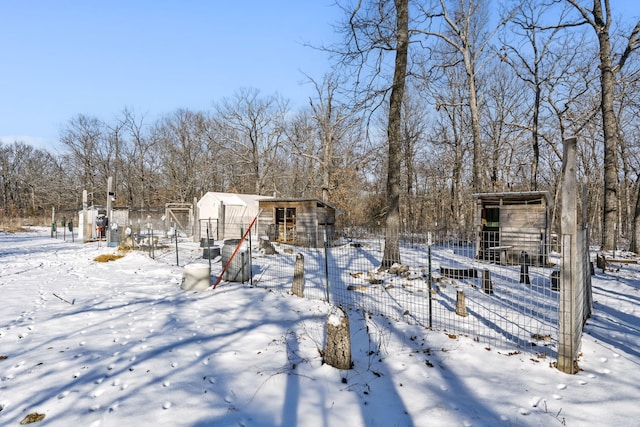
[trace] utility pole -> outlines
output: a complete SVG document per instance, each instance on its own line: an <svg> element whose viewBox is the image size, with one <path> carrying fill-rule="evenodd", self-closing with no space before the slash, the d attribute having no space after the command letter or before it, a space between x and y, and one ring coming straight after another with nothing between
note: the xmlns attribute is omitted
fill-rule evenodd
<svg viewBox="0 0 640 427"><path fill-rule="evenodd" d="M112 190L112 186L113 178L108 176L107 193L106 215L108 219L108 223L106 225L106 239L107 245L108 247L111 241L111 235L110 237L111 232L112 210L112 199L114 194Z"/></svg>

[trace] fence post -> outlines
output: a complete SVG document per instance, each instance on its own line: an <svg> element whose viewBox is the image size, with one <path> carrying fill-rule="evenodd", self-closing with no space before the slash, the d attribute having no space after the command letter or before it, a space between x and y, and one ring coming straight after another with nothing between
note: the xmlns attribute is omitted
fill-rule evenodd
<svg viewBox="0 0 640 427"><path fill-rule="evenodd" d="M493 284L491 278L490 270L486 269L482 269L482 289L484 293L489 294L493 294Z"/></svg>
<svg viewBox="0 0 640 427"><path fill-rule="evenodd" d="M176 259L176 265L179 266L179 258L178 241L178 237L177 224L174 224L174 237L175 241Z"/></svg>
<svg viewBox="0 0 640 427"><path fill-rule="evenodd" d="M560 295L558 335L558 358L557 367L560 371L572 374L576 373L576 359L581 335L577 328L576 320L578 303L576 296L577 283L575 274L577 270L577 208L576 191L577 187L576 170L576 138L572 137L563 141L563 155L561 196L562 200L561 213L562 248Z"/></svg>
<svg viewBox="0 0 640 427"><path fill-rule="evenodd" d="M292 293L300 298L304 297L304 257L302 253L297 253L294 268L294 275L292 287Z"/></svg>
<svg viewBox="0 0 640 427"><path fill-rule="evenodd" d="M520 282L530 286L529 270L530 258L526 251L522 251L520 257L520 265L521 269L520 274Z"/></svg>
<svg viewBox="0 0 640 427"><path fill-rule="evenodd" d="M327 236L327 231L325 226L324 235L324 252L325 258L324 256L325 267L326 293L327 302L330 303L330 283L329 278L328 255L328 246L329 244Z"/></svg>
<svg viewBox="0 0 640 427"><path fill-rule="evenodd" d="M428 296L429 303L429 329L432 329L432 320L433 304L432 299L433 301L432 294L432 255L431 251L432 241L432 234L430 231L428 234L428 289L429 297Z"/></svg>
<svg viewBox="0 0 640 427"><path fill-rule="evenodd" d="M197 197L194 197L193 202L193 219L192 236L193 242L198 242L201 238L201 230L200 223L199 210L197 204L198 200Z"/></svg>
<svg viewBox="0 0 640 427"><path fill-rule="evenodd" d="M466 309L466 300L464 291L458 290L456 294L456 308L455 310L456 314L462 317L467 317L468 313Z"/></svg>

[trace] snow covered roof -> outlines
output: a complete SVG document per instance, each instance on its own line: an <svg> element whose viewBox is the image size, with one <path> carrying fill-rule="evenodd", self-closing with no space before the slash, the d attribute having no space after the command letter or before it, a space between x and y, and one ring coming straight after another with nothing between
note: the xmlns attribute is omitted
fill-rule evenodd
<svg viewBox="0 0 640 427"><path fill-rule="evenodd" d="M266 198L271 198L270 196L247 194L216 192L208 192L197 202L197 206L200 208L206 203L211 200L226 205L233 205L246 206L256 204L257 206L257 201Z"/></svg>

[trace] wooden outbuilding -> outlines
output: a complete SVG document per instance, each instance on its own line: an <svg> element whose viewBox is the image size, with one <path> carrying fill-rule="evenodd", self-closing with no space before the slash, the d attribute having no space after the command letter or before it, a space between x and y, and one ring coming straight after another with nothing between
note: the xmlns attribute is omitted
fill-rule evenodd
<svg viewBox="0 0 640 427"><path fill-rule="evenodd" d="M196 240L206 237L208 228L210 237L218 240L222 240L228 238L240 238L255 217L258 215L259 209L258 201L270 197L261 195L214 192L206 192L197 203L197 220L196 232L194 236ZM253 231L251 235L256 235Z"/></svg>
<svg viewBox="0 0 640 427"><path fill-rule="evenodd" d="M328 203L316 198L276 198L259 200L260 215L258 220L259 232L260 236L268 236L270 240L290 244L309 247L322 247L326 237L329 241L333 240L335 233L335 225L336 209Z"/></svg>
<svg viewBox="0 0 640 427"><path fill-rule="evenodd" d="M548 261L550 241L550 209L552 202L549 192L543 191L529 191L523 192L479 193L472 195L476 203L476 258L508 264L517 264L526 258L531 265L547 265Z"/></svg>

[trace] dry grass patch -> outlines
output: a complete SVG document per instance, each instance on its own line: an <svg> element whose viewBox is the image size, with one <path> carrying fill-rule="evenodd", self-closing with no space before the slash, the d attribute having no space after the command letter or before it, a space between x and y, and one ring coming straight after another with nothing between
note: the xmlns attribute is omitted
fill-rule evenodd
<svg viewBox="0 0 640 427"><path fill-rule="evenodd" d="M10 224L0 224L0 232L13 233L34 231L21 225L8 223Z"/></svg>
<svg viewBox="0 0 640 427"><path fill-rule="evenodd" d="M103 254L98 256L93 260L96 262L106 262L115 261L123 257L124 257L124 255L118 254Z"/></svg>

